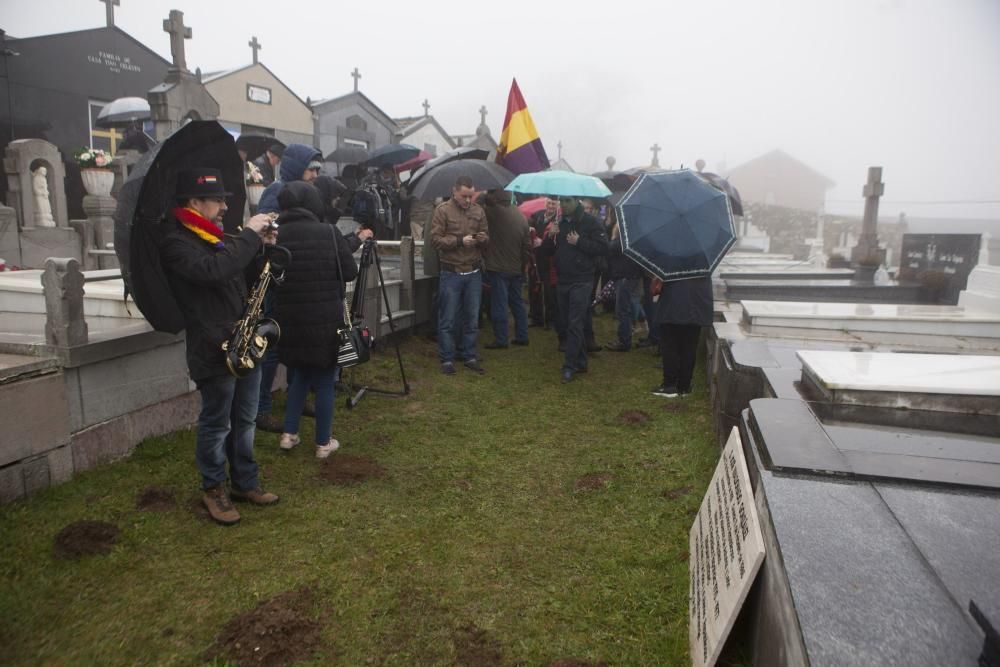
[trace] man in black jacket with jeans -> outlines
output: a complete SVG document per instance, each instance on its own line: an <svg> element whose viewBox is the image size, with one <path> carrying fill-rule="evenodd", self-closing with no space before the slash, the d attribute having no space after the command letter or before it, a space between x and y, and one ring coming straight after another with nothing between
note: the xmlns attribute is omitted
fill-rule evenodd
<svg viewBox="0 0 1000 667"><path fill-rule="evenodd" d="M564 362L561 372L562 383L570 382L576 373L587 371L587 351L584 331L586 319L592 296L594 276L597 270L597 258L608 254L608 243L604 227L592 216L585 213L578 200L573 197L560 197L562 216L557 229L554 225L543 242L542 248L544 253L554 258L557 276L557 295L559 314L566 337Z"/></svg>

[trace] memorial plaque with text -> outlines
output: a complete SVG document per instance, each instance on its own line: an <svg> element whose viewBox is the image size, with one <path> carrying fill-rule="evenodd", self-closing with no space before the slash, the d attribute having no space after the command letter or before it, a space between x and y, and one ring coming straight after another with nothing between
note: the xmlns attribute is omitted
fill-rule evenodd
<svg viewBox="0 0 1000 667"><path fill-rule="evenodd" d="M692 664L696 666L715 664L762 563L765 555L762 537L746 463L738 430L733 428L690 532L689 642Z"/></svg>

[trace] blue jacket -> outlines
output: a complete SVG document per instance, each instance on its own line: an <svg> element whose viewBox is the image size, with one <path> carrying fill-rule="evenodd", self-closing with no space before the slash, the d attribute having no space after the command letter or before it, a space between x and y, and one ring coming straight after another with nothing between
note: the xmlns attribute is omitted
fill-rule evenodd
<svg viewBox="0 0 1000 667"><path fill-rule="evenodd" d="M285 149L279 167L279 178L267 187L262 194L258 207L258 213L279 213L278 195L286 183L302 180L302 176L309 164L314 160L321 160L321 153L313 147L302 144L288 144Z"/></svg>

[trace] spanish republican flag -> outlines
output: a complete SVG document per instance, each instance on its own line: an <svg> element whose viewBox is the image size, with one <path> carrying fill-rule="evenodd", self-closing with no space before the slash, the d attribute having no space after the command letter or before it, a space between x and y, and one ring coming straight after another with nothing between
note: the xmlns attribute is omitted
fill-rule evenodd
<svg viewBox="0 0 1000 667"><path fill-rule="evenodd" d="M509 93L505 119L497 151L497 162L515 174L539 172L549 168L550 164L526 104L515 78Z"/></svg>

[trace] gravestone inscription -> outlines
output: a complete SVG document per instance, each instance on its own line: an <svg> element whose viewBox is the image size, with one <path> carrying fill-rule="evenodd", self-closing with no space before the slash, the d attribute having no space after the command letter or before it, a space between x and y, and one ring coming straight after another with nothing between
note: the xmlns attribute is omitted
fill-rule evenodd
<svg viewBox="0 0 1000 667"><path fill-rule="evenodd" d="M690 532L689 543L689 639L692 664L696 666L715 664L764 559L764 546L746 462L738 430L733 428Z"/></svg>

